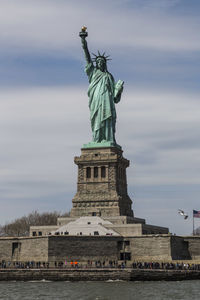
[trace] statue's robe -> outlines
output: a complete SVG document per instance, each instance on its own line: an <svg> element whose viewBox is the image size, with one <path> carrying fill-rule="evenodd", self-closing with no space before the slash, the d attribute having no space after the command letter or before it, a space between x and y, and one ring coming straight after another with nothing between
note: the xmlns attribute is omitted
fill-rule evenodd
<svg viewBox="0 0 200 300"><path fill-rule="evenodd" d="M115 84L113 76L107 71L103 72L95 67L92 63L86 65L85 70L88 76L90 85L88 91L89 100L90 116L91 124L93 135L93 142L99 142L106 141L115 142L115 132L116 116L115 103L113 102L117 102L121 99L115 99L114 95L115 91Z"/></svg>

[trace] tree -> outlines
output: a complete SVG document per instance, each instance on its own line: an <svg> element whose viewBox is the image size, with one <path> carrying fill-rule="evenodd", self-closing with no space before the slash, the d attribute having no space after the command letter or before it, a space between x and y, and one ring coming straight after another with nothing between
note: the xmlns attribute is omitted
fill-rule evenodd
<svg viewBox="0 0 200 300"><path fill-rule="evenodd" d="M52 212L48 212L40 213L37 211L33 211L33 212L28 215L29 216L24 216L20 218L14 220L13 222L5 224L4 226L0 225L0 236L28 236L29 234L29 230L30 226L35 226L52 225L56 225L57 223L57 218L60 217L65 217L69 216L69 213L61 214L60 213L56 211Z"/></svg>

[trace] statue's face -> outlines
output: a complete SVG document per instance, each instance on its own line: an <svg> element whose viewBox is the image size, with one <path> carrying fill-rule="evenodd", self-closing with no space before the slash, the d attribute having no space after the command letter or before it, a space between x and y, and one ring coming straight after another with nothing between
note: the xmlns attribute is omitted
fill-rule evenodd
<svg viewBox="0 0 200 300"><path fill-rule="evenodd" d="M101 70L102 72L106 70L106 63L104 59L103 58L99 58L96 60L96 64L97 68Z"/></svg>

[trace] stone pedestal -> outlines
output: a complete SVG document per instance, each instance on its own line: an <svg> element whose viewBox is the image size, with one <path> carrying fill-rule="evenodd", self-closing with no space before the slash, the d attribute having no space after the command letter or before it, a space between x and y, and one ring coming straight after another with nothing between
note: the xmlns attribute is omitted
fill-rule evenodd
<svg viewBox="0 0 200 300"><path fill-rule="evenodd" d="M102 147L100 148L85 148L81 149L81 156L74 159L74 160L78 167L78 175L77 192L72 201L73 205L70 216L72 217L91 216L100 216L104 217L119 216L126 216L133 217L133 212L131 208L132 202L127 193L126 169L129 165L129 161L122 156L122 150L116 147Z"/></svg>

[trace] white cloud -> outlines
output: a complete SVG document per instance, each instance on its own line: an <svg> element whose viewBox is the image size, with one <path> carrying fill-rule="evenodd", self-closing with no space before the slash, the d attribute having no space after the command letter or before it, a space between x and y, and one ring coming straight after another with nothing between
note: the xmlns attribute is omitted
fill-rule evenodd
<svg viewBox="0 0 200 300"><path fill-rule="evenodd" d="M198 29L200 24L199 18L192 16L173 14L164 9L167 2L163 0L160 10L154 1L149 1L150 5L142 10L140 5L133 8L124 6L124 1L104 1L100 3L88 1L60 1L42 0L38 1L32 0L9 0L0 0L0 37L1 47L11 51L18 49L25 51L44 51L47 53L52 53L59 51L78 58L77 50L80 44L78 33L83 24L88 25L89 35L89 40L94 48L115 46L119 48L123 47L128 48L148 48L156 50L173 51L199 51L200 47L200 42ZM157 8L152 10L152 5Z"/></svg>

